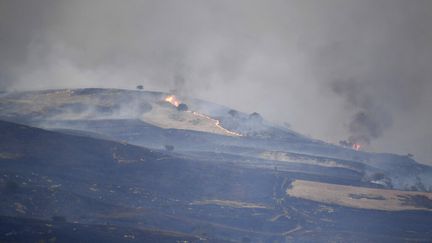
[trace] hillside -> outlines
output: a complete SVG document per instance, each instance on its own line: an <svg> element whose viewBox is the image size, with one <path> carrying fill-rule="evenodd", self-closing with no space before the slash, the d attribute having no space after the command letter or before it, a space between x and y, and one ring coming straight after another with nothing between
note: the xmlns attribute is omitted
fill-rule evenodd
<svg viewBox="0 0 432 243"><path fill-rule="evenodd" d="M81 90L42 91L5 94L0 97L0 131L2 135L0 142L0 182L2 198L0 208L2 241L19 241L27 237L36 237L35 231L42 232L41 239L83 239L73 233L74 229L83 230L85 236L93 235L95 240L130 241L133 237L151 242L156 236L167 241L215 242L224 240L241 242L332 241L359 242L383 242L426 241L432 237L432 231L428 226L432 221L431 168L417 163L407 156L367 153L325 143L274 125L260 118L241 113L233 113L229 108L192 99L186 100L189 109L219 121L225 129L242 134L237 136L205 129L212 125L211 120L195 129L193 124L186 128L171 120L186 115L163 100L167 94L120 90L85 89ZM164 145L171 145L173 149L165 149Z"/></svg>
<svg viewBox="0 0 432 243"><path fill-rule="evenodd" d="M0 119L21 123L42 128L60 130L78 133L83 135L87 132L90 136L119 141L155 149L160 149L167 145L173 145L178 153L184 151L186 156L197 153L208 152L250 157L256 160L264 160L279 167L292 166L293 162L297 164L314 165L349 169L363 176L362 180L371 182L378 186L406 190L432 191L432 168L415 162L411 157L389 154L369 153L322 142L299 134L294 131L272 124L257 114L246 114L215 104L190 98L178 99L188 105L188 111L179 111L176 107L164 100L170 95L158 92L137 91L110 89L79 89L77 90L52 90L3 94L0 98Z"/></svg>

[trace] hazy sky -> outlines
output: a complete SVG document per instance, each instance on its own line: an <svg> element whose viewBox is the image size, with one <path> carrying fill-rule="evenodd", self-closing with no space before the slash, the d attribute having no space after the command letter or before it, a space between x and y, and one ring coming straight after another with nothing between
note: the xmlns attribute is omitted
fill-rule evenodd
<svg viewBox="0 0 432 243"><path fill-rule="evenodd" d="M396 152L402 154L413 153L420 162L432 163L432 0L314 0L257 1L221 0L208 1L198 0L157 0L151 1L119 0L87 0L83 1L41 0L0 0L0 88L10 90L79 87L108 87L131 88L143 83L145 89L167 91L175 89L184 94L209 100L248 112L257 111L270 121L291 123L293 129L320 139L336 143L340 140L358 141L369 145L368 150Z"/></svg>

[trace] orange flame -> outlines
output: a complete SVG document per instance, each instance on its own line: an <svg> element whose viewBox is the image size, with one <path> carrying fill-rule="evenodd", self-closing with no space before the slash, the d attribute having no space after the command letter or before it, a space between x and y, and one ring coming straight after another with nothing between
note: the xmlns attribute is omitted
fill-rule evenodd
<svg viewBox="0 0 432 243"><path fill-rule="evenodd" d="M169 95L171 96L167 96L164 100L167 102L168 102L177 107L179 106L180 102L174 95Z"/></svg>
<svg viewBox="0 0 432 243"><path fill-rule="evenodd" d="M361 145L357 143L353 143L355 144L352 144L352 148L357 151L359 151L361 147Z"/></svg>

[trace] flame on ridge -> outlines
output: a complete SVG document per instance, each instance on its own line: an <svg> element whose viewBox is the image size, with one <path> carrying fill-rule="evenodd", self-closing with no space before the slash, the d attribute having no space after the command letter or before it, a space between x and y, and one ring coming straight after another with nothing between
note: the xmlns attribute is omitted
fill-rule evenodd
<svg viewBox="0 0 432 243"><path fill-rule="evenodd" d="M190 111L189 110L185 112L187 112L191 113L196 116L212 121L215 125L217 127L226 133L233 136L242 136L240 133L234 132L227 129L221 126L220 121L204 114L198 113L200 112ZM163 100L175 106L176 107L178 107L181 103L179 99L173 95L169 95Z"/></svg>
<svg viewBox="0 0 432 243"><path fill-rule="evenodd" d="M353 143L352 145L352 149L357 150L355 151L359 151L361 148L361 144L357 143Z"/></svg>
<svg viewBox="0 0 432 243"><path fill-rule="evenodd" d="M169 103L170 103L176 107L178 107L180 105L180 101L173 95L169 95L171 96L167 96L164 100Z"/></svg>

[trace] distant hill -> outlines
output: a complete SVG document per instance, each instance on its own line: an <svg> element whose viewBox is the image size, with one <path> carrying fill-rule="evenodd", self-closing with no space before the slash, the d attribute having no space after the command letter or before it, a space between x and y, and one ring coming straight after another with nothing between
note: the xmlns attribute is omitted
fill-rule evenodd
<svg viewBox="0 0 432 243"><path fill-rule="evenodd" d="M194 129L194 113L183 117L183 112L165 101L166 94L153 92L101 89L82 89L78 90L54 90L3 94L0 98L0 174L0 241L21 242L25 239L66 242L89 240L109 242L130 241L162 241L216 242L220 241L253 242L319 241L374 242L426 241L432 238L432 232L429 226L432 222L431 168L418 163L408 156L362 152L318 141L240 112L233 112L229 108L193 99L184 99L190 110L209 117L204 125ZM202 129L216 124L241 135L218 132ZM182 122L191 123L186 130Z"/></svg>
<svg viewBox="0 0 432 243"><path fill-rule="evenodd" d="M432 167L419 164L410 157L390 154L369 153L339 146L312 139L285 128L273 124L267 121L258 114L246 114L223 106L200 100L184 97L177 97L178 101L187 103L188 111L179 111L176 107L165 100L170 94L146 91L90 88L90 89L33 91L4 94L0 97L0 119L79 135L119 141L154 149L162 149L167 145L174 146L176 153L184 151L186 156L196 153L208 152L250 157L260 161L260 164L277 164L280 169L294 164L289 162L326 167L344 168L362 174L362 181L367 181L381 187L408 190L432 191ZM302 171L308 170L303 167ZM234 135L228 132L241 135Z"/></svg>

